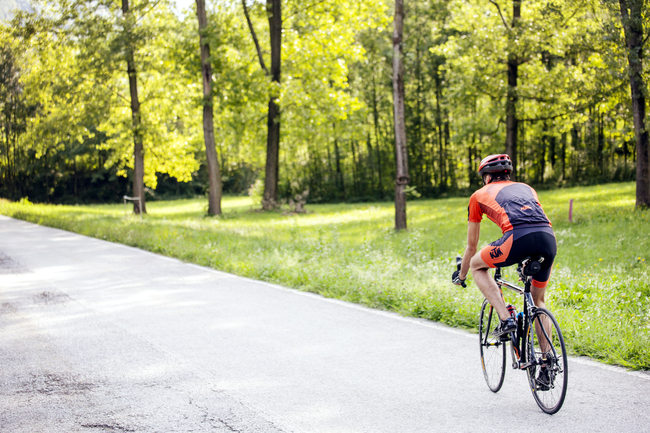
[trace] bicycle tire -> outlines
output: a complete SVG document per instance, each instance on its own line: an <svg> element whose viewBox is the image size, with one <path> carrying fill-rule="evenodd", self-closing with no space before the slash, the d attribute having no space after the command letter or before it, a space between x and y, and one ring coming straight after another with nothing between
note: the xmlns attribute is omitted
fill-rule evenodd
<svg viewBox="0 0 650 433"><path fill-rule="evenodd" d="M531 364L527 369L529 384L535 400L542 411L548 414L557 413L561 408L566 396L568 381L568 367L566 350L564 340L559 326L553 315L546 308L537 308L528 325L527 340L525 346L527 362ZM546 365L550 375L550 385L538 380L537 375L543 365ZM550 337L545 330L534 325L546 322L550 327ZM544 358L546 353L553 354L550 356L546 355L546 361ZM543 332L538 332L539 328Z"/></svg>
<svg viewBox="0 0 650 433"><path fill-rule="evenodd" d="M485 379L489 389L495 393L499 391L503 384L506 367L506 342L500 341L500 338L492 336L492 333L499 323L498 317L495 311L486 299L482 304L479 322L480 351L482 367Z"/></svg>

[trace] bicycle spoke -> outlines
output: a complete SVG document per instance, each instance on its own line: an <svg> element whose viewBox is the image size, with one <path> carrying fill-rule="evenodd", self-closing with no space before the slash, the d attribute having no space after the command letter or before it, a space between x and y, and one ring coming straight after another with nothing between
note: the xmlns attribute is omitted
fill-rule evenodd
<svg viewBox="0 0 650 433"><path fill-rule="evenodd" d="M498 324L498 320L492 320L495 312L490 304L485 301L482 306L479 323L479 336L481 361L485 379L488 386L493 392L498 392L503 383L505 372L506 351L505 344L493 336L492 332Z"/></svg>
<svg viewBox="0 0 650 433"><path fill-rule="evenodd" d="M565 397L568 380L567 357L563 338L557 322L548 310L539 307L533 317L533 324L529 327L528 340L526 346L527 358L531 364L527 371L532 392L537 403L544 412L552 414L560 410Z"/></svg>

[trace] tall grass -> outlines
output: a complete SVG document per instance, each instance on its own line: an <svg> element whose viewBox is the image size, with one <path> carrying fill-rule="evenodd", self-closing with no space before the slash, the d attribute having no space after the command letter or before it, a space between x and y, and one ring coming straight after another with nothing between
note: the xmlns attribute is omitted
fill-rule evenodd
<svg viewBox="0 0 650 433"><path fill-rule="evenodd" d="M481 296L474 284L463 290L450 284L454 257L464 250L467 227L467 198L413 201L408 204L409 231L396 234L393 229L394 210L391 203L308 205L309 214L258 213L247 197L226 197L223 202L224 215L217 218L205 217L205 200L184 200L148 203L149 214L142 219L125 215L122 205L74 206L38 205L0 201L0 213L13 217L133 246L240 275L272 282L345 300L475 330ZM560 322L571 352L638 369L650 369L650 286L648 282L648 262L650 258L650 211L634 210L634 183L622 183L540 192L540 199L556 231L559 249L547 295L547 303ZM496 239L502 235L495 225L488 221L482 224L481 245ZM574 199L574 223L568 221L569 199Z"/></svg>

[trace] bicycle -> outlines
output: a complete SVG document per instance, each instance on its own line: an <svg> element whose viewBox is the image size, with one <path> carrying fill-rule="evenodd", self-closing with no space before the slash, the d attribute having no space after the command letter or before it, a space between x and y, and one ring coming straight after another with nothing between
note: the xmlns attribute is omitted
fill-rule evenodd
<svg viewBox="0 0 650 433"><path fill-rule="evenodd" d="M502 278L500 268L496 268L494 278L500 289L507 288L523 296L523 309L518 314L513 306L507 306L517 323L517 331L499 338L492 335L499 322L499 318L491 305L485 299L481 308L479 323L480 351L482 368L486 382L490 390L496 393L501 389L504 381L506 366L506 346L509 341L513 369L525 370L534 399L543 412L550 414L557 413L561 408L565 399L568 381L567 357L564 340L559 326L553 315L547 309L535 306L531 293L532 276L540 270L543 257L525 259L519 263L517 270L520 280L524 282L524 288L520 287ZM460 270L460 256L456 262Z"/></svg>

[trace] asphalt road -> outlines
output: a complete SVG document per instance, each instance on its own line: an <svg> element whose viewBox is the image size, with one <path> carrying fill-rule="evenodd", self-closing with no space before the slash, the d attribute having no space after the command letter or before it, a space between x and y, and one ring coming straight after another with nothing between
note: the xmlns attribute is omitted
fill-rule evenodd
<svg viewBox="0 0 650 433"><path fill-rule="evenodd" d="M627 371L580 358L570 358L568 395L562 411L552 416L543 414L532 399L524 373L508 369L504 388L496 395L488 390L483 380L476 335L426 321L407 318L223 273L131 248L0 216L0 433L13 432L373 432L608 431L650 431L650 374Z"/></svg>

